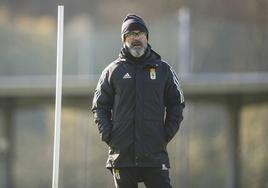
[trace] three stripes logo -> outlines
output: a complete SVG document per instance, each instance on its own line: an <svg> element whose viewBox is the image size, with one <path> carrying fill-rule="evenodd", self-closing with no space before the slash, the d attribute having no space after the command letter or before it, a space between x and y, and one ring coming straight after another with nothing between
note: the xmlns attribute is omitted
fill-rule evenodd
<svg viewBox="0 0 268 188"><path fill-rule="evenodd" d="M128 79L132 78L129 73L126 73L123 77L123 79Z"/></svg>

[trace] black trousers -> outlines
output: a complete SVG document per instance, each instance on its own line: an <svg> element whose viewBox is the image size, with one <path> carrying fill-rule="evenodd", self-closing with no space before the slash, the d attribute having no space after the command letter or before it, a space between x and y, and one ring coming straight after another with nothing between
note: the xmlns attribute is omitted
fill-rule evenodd
<svg viewBox="0 0 268 188"><path fill-rule="evenodd" d="M170 183L169 173L168 169L164 169L155 167L126 167L124 168L114 168L112 169L112 173L114 178L115 186L117 188L138 188L138 182L143 181L146 187L147 188L172 188L171 184Z"/></svg>

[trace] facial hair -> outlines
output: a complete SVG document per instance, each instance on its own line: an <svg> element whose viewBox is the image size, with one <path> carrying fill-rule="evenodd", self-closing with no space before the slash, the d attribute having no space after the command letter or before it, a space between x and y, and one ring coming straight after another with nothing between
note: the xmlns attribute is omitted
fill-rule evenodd
<svg viewBox="0 0 268 188"><path fill-rule="evenodd" d="M144 55L145 52L147 48L147 43L143 43L139 41L134 41L131 43L126 42L126 45L128 48L129 53L134 57L137 58L142 57L140 56Z"/></svg>

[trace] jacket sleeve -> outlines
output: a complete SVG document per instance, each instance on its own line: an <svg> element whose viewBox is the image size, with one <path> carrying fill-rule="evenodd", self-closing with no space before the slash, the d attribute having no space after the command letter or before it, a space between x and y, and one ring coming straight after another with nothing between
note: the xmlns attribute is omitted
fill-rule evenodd
<svg viewBox="0 0 268 188"><path fill-rule="evenodd" d="M100 135L101 140L107 143L108 144L110 140L110 136L112 128L111 113L112 105L113 107L114 93L113 89L109 81L109 72L107 67L102 73L97 85L94 95L92 105L92 111L94 115L94 120L98 128Z"/></svg>
<svg viewBox="0 0 268 188"><path fill-rule="evenodd" d="M184 98L182 89L178 80L178 78L174 70L170 67L168 69L168 77L167 84L165 88L165 102L166 110L165 125L165 129L167 142L169 142L175 135L178 130L179 130L180 124L183 119L183 110L185 106Z"/></svg>

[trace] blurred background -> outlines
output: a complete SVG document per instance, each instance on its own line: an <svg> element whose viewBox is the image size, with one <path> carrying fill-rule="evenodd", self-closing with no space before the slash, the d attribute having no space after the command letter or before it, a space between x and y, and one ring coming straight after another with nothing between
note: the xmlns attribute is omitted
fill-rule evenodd
<svg viewBox="0 0 268 188"><path fill-rule="evenodd" d="M172 65L179 75L186 100L185 118L178 133L168 147L172 167L170 171L172 183L175 188L268 188L268 146L266 142L268 133L268 0L204 0L200 1L188 0L149 0L145 1L117 0L112 1L104 0L66 0L58 2L51 0L0 0L0 188L50 188L52 179L56 64L57 5L61 2L65 7L63 102L59 183L61 188L104 188L113 187L113 180L109 171L105 169L108 147L100 141L97 129L94 125L90 109L93 93L102 69L117 57L121 46L120 31L122 21L127 13L136 13L144 18L149 28L149 41L154 49L167 61Z"/></svg>

